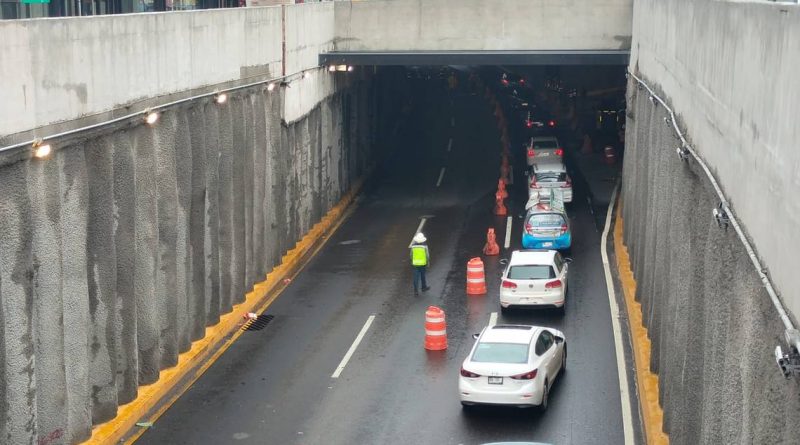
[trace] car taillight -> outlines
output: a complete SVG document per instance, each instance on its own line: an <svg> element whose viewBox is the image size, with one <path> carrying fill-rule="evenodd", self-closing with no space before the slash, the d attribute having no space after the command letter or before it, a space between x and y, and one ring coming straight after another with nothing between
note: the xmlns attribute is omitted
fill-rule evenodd
<svg viewBox="0 0 800 445"><path fill-rule="evenodd" d="M556 124L557 123L553 120L549 120L548 123L548 124L550 127L554 127Z"/></svg>
<svg viewBox="0 0 800 445"><path fill-rule="evenodd" d="M530 148L527 151L527 157L531 158L535 157L535 153L534 149Z"/></svg>
<svg viewBox="0 0 800 445"><path fill-rule="evenodd" d="M563 234L567 232L568 230L568 226L565 224L560 227L560 230L562 234Z"/></svg>
<svg viewBox="0 0 800 445"><path fill-rule="evenodd" d="M513 282L507 280L503 280L501 285L503 288L510 289L515 289L517 288L517 284Z"/></svg>
<svg viewBox="0 0 800 445"><path fill-rule="evenodd" d="M533 370L526 373L510 376L511 379L520 380L531 380L533 379L537 376L538 372L538 368Z"/></svg>
<svg viewBox="0 0 800 445"><path fill-rule="evenodd" d="M509 81L506 79L502 79L502 84L506 86L510 85L509 84Z"/></svg>
<svg viewBox="0 0 800 445"><path fill-rule="evenodd" d="M521 78L519 82L522 86L523 85L527 82L526 81L523 77L522 80Z"/></svg>
<svg viewBox="0 0 800 445"><path fill-rule="evenodd" d="M468 371L462 367L460 371L460 375L465 377L472 378L477 378L481 375Z"/></svg>
<svg viewBox="0 0 800 445"><path fill-rule="evenodd" d="M562 284L561 280L555 280L546 283L545 286L546 289L550 289L561 288Z"/></svg>
<svg viewBox="0 0 800 445"><path fill-rule="evenodd" d="M527 223L525 225L525 231L530 234L531 233L533 232L533 226L531 224Z"/></svg>
<svg viewBox="0 0 800 445"><path fill-rule="evenodd" d="M529 120L527 121L526 122L526 127L528 128L532 128L533 124L533 122Z"/></svg>
<svg viewBox="0 0 800 445"><path fill-rule="evenodd" d="M539 189L541 188L535 180L533 180L530 184L530 188L533 189Z"/></svg>
<svg viewBox="0 0 800 445"><path fill-rule="evenodd" d="M558 156L563 156L564 152L562 148L558 148L555 150L555 154Z"/></svg>

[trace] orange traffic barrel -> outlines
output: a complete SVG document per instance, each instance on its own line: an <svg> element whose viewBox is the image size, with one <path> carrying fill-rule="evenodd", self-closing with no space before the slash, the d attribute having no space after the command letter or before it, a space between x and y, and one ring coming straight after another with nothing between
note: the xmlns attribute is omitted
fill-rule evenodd
<svg viewBox="0 0 800 445"><path fill-rule="evenodd" d="M425 316L425 341L424 345L425 349L434 351L443 350L447 348L445 313L441 308L434 306L429 306L426 311Z"/></svg>
<svg viewBox="0 0 800 445"><path fill-rule="evenodd" d="M469 295L479 295L486 294L487 290L485 281L484 266L482 260L478 257L470 259L467 265L467 286L466 293Z"/></svg>

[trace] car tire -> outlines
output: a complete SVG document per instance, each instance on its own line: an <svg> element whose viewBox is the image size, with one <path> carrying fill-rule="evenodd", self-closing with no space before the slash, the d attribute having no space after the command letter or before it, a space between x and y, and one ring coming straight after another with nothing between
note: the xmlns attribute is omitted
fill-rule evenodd
<svg viewBox="0 0 800 445"><path fill-rule="evenodd" d="M505 315L509 313L510 309L510 305L509 307L505 307L501 306L500 309L501 314Z"/></svg>
<svg viewBox="0 0 800 445"><path fill-rule="evenodd" d="M474 406L465 402L461 402L462 407L462 411L467 412L469 412L473 410Z"/></svg>
<svg viewBox="0 0 800 445"><path fill-rule="evenodd" d="M539 411L544 412L547 410L548 404L549 393L548 384L547 380L545 380L543 388L542 400L540 405L539 406Z"/></svg>
<svg viewBox="0 0 800 445"><path fill-rule="evenodd" d="M561 374L563 374L566 370L567 364L566 366L567 356L567 346L565 342L563 349L562 355Z"/></svg>

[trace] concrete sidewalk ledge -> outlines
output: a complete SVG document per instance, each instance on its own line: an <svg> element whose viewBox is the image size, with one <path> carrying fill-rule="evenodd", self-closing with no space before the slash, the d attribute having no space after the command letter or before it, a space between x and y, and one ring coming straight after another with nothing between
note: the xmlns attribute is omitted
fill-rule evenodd
<svg viewBox="0 0 800 445"><path fill-rule="evenodd" d="M302 239L282 257L281 263L268 274L265 280L255 284L242 303L235 305L230 312L220 317L219 323L206 329L205 336L192 344L191 349L180 355L177 366L162 371L160 379L154 384L139 386L138 396L134 401L120 407L114 420L93 427L91 438L85 444L133 443L148 428L135 426L139 422L155 422L230 346L241 335L243 322L242 314L249 312L263 313L280 294L292 278L300 272L308 259L320 249L328 238L343 222L352 203L362 188L364 181L363 177L355 183L347 194L316 223Z"/></svg>
<svg viewBox="0 0 800 445"><path fill-rule="evenodd" d="M614 247L618 272L624 296L625 308L628 318L633 349L638 397L646 444L651 445L665 445L669 443L669 438L663 431L663 412L659 402L659 384L658 375L650 371L651 343L643 323L641 304L635 300L637 284L632 272L627 249L623 242L623 235L622 202L620 198L614 229Z"/></svg>

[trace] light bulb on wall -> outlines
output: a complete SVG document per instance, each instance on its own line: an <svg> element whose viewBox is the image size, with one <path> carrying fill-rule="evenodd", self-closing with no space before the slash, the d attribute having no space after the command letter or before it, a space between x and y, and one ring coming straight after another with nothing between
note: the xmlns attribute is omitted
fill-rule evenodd
<svg viewBox="0 0 800 445"><path fill-rule="evenodd" d="M154 111L146 111L145 113L145 117L144 119L147 124L152 126L153 125L158 121L159 117L159 113Z"/></svg>
<svg viewBox="0 0 800 445"><path fill-rule="evenodd" d="M215 95L215 100L217 104L223 104L227 102L227 98L228 98L226 93L219 93Z"/></svg>

